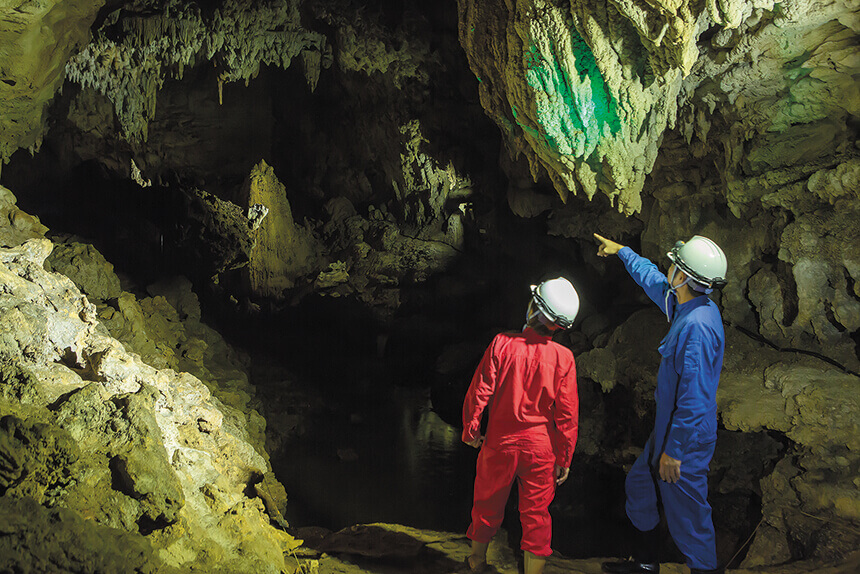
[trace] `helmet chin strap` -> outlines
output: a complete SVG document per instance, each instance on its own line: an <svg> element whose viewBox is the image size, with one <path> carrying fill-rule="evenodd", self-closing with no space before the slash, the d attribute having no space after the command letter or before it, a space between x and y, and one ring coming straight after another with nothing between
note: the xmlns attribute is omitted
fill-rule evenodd
<svg viewBox="0 0 860 574"><path fill-rule="evenodd" d="M555 328L555 324L547 318L537 306L532 303L528 307L526 321L521 331L525 331L534 318L537 318L539 322L551 330Z"/></svg>
<svg viewBox="0 0 860 574"><path fill-rule="evenodd" d="M691 277L687 276L684 282L676 286L673 286L674 280L679 268L675 265L671 276L669 279L669 288L666 293L664 301L664 310L667 317L667 322L671 323L671 317L669 311L669 298L670 294L675 296L677 302L677 289L691 282Z"/></svg>

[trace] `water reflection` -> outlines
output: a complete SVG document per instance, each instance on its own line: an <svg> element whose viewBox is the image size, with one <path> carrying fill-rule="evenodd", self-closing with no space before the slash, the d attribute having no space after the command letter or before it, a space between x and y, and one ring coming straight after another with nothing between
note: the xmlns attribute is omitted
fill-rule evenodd
<svg viewBox="0 0 860 574"><path fill-rule="evenodd" d="M289 495L287 518L295 526L321 526L334 530L361 523L392 522L420 528L464 533L468 526L477 451L460 442L460 429L444 422L432 409L427 390L397 387L380 383L341 391L328 401L325 411L312 416L304 436L292 442L272 464ZM558 492L551 508L554 524L553 549L571 557L626 555L625 534L627 523L623 505L623 471L576 454L568 481ZM515 547L521 533L514 495L507 506L504 527Z"/></svg>
<svg viewBox="0 0 860 574"><path fill-rule="evenodd" d="M424 528L462 532L468 524L476 452L461 444L459 430L444 422L432 410L426 390L390 386L368 394L367 388L361 393L343 393L329 403L326 412L313 415L305 435L287 446L282 456L273 461L273 467L289 493L288 519L297 525L316 525L337 529L357 523L394 522Z"/></svg>

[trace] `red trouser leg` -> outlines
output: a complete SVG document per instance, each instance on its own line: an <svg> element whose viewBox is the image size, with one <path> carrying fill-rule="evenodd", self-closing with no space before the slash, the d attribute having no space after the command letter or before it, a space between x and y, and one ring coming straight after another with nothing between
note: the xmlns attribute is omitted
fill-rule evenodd
<svg viewBox="0 0 860 574"><path fill-rule="evenodd" d="M522 549L539 556L551 555L551 519L547 508L555 495L554 472L554 457L549 446L545 449L532 446L524 449L511 448L496 450L483 445L478 458L471 523L466 535L472 540L482 543L488 543L496 533L503 519L505 506L514 478L519 479L519 497L520 517L523 529Z"/></svg>
<svg viewBox="0 0 860 574"><path fill-rule="evenodd" d="M472 514L472 521L467 531L467 538L480 543L488 543L496 533L504 518L504 509L517 469L517 450L495 450L485 445L481 449L478 456L476 477L474 487Z"/></svg>
<svg viewBox="0 0 860 574"><path fill-rule="evenodd" d="M521 548L538 556L550 556L551 552L552 523L548 508L554 497L555 491L554 468L556 461L550 447L544 449L536 448L521 452L518 471L519 508L523 533Z"/></svg>

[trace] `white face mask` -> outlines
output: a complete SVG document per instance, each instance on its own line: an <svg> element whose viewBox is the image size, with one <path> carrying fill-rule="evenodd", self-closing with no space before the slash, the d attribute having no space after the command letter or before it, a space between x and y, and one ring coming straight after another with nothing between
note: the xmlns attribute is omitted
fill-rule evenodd
<svg viewBox="0 0 860 574"><path fill-rule="evenodd" d="M664 311L667 317L667 322L671 322L671 318L669 310L669 298L670 294L675 296L677 302L677 289L689 283L691 279L689 276L680 284L676 286L673 286L674 280L678 271L677 265L673 264L670 270L672 274L667 274L667 278L669 283L669 288L666 293L664 301Z"/></svg>

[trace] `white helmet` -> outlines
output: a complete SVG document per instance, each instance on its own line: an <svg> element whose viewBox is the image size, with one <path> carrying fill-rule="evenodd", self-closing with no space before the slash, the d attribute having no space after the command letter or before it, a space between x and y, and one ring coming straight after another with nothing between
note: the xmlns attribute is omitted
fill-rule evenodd
<svg viewBox="0 0 860 574"><path fill-rule="evenodd" d="M578 313L580 305L579 297L574 287L567 279L561 277L543 282L536 286L532 285L531 290L534 303L541 312L545 316L557 326L566 329L571 327Z"/></svg>
<svg viewBox="0 0 860 574"><path fill-rule="evenodd" d="M723 287L726 283L725 277L727 269L727 260L725 254L717 244L705 237L696 235L687 242L678 241L673 248L667 255L671 261L694 281L709 289Z"/></svg>

